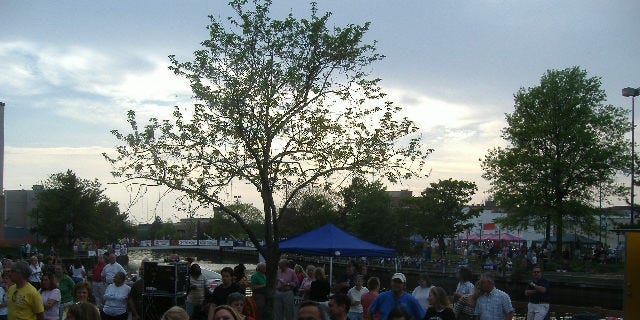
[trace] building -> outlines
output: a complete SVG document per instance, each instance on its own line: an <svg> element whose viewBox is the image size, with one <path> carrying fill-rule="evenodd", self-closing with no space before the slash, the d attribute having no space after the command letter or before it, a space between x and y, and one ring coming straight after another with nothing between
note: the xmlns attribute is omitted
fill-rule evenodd
<svg viewBox="0 0 640 320"><path fill-rule="evenodd" d="M30 215L36 205L36 195L38 190L41 190L42 186L35 185L31 190L5 190L4 193L4 217L3 238L6 243L22 243L28 241L32 242L37 239L31 234L30 229L36 225L36 219Z"/></svg>

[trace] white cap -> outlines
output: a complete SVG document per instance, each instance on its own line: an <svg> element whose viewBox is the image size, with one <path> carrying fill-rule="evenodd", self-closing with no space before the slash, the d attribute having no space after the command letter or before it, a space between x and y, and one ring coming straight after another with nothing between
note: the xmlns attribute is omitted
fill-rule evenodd
<svg viewBox="0 0 640 320"><path fill-rule="evenodd" d="M396 279L401 281L402 283L406 283L406 278L404 274L402 273L396 273L392 276L392 280Z"/></svg>

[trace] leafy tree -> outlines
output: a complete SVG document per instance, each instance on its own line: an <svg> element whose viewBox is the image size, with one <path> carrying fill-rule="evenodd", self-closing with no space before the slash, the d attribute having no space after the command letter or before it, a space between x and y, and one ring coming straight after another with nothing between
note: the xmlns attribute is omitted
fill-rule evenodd
<svg viewBox="0 0 640 320"><path fill-rule="evenodd" d="M414 122L396 116L400 108L385 100L377 79L369 76L371 64L381 59L373 44L362 43L370 24L333 27L328 26L329 13L319 15L313 3L310 18L296 18L290 15L280 20L269 17L270 2L234 0L230 4L236 16L220 21L212 16L208 27L210 38L202 42L204 49L196 51L194 62L180 62L171 55L172 71L189 80L197 103L187 116L176 107L173 120L150 119L148 124L140 129L134 112L129 111L130 133L113 132L122 143L114 156L104 155L114 166L114 175L130 183L158 184L180 192L194 201L228 214L245 230L255 245L260 240L240 214L229 207L229 201L222 196L231 181L244 181L256 188L262 199L265 246L257 248L267 261L267 287L274 288L279 249L281 212L286 212L293 197L311 184L330 185L340 173L377 174L393 181L423 173L423 165L429 152L421 146Z"/></svg>
<svg viewBox="0 0 640 320"><path fill-rule="evenodd" d="M100 183L96 180L91 181L79 178L69 169L67 172L53 174L44 182L43 189L36 193L37 203L31 214L36 224L32 231L36 232L46 237L49 242L71 246L76 239L85 238L106 242L113 241L124 236L133 234L133 228L127 221L127 215L120 213L117 203L109 200L103 193Z"/></svg>
<svg viewBox="0 0 640 320"><path fill-rule="evenodd" d="M343 189L341 192L345 206L345 210L350 227L354 234L363 239L378 244L399 249L407 235L407 222L402 222L400 217L395 209L390 196L383 185L380 181L369 182L359 177L355 177L352 181L351 185Z"/></svg>
<svg viewBox="0 0 640 320"><path fill-rule="evenodd" d="M616 174L623 172L631 165L630 143L625 137L631 129L625 111L621 108L605 104L606 95L601 88L600 77L588 77L586 71L576 67L560 70L550 70L541 78L540 85L528 89L521 88L515 95L515 111L506 116L508 126L502 130L502 137L509 143L508 147L491 149L482 161L483 176L490 181L496 202L508 211L507 216L499 222L509 226L520 227L534 226L540 229L543 225L546 230L546 239L550 238L551 226L556 225L558 248L561 248L563 228L568 221L586 223L593 222L594 206L601 192L604 196L621 195L624 190L615 180Z"/></svg>
<svg viewBox="0 0 640 320"><path fill-rule="evenodd" d="M407 210L415 228L416 233L422 235L428 239L437 239L441 249L444 250L445 246L444 238L448 237L452 237L473 226L473 224L468 222L472 218L476 217L480 214L479 210L465 208L478 189L474 182L459 180L454 180L450 178L433 183L423 191L420 196L409 200Z"/></svg>
<svg viewBox="0 0 640 320"><path fill-rule="evenodd" d="M330 195L317 190L310 190L299 194L299 196L292 200L289 210L282 212L281 228L283 232L282 236L287 237L292 236L317 228L330 222L340 224L340 217L337 210L337 207Z"/></svg>

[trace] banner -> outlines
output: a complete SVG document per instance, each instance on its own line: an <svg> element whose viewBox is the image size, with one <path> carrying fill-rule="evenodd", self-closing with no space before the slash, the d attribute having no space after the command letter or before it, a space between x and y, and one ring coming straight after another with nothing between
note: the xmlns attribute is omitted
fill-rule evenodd
<svg viewBox="0 0 640 320"><path fill-rule="evenodd" d="M483 225L483 230L495 230L495 223L486 223L484 224Z"/></svg>
<svg viewBox="0 0 640 320"><path fill-rule="evenodd" d="M198 245L198 241L196 240L178 240L178 245L181 246L194 246Z"/></svg>
<svg viewBox="0 0 640 320"><path fill-rule="evenodd" d="M199 240L199 246L216 246L217 244L217 240Z"/></svg>
<svg viewBox="0 0 640 320"><path fill-rule="evenodd" d="M150 247L152 244L151 240L143 240L139 242L139 246L142 247Z"/></svg>
<svg viewBox="0 0 640 320"><path fill-rule="evenodd" d="M170 246L170 240L154 240L154 246Z"/></svg>

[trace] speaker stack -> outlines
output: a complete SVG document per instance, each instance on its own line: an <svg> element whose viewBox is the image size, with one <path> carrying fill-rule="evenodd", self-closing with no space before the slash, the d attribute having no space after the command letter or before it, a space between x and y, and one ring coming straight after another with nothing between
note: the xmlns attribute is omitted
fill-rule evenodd
<svg viewBox="0 0 640 320"><path fill-rule="evenodd" d="M185 307L187 291L189 287L188 263L170 263L144 262L143 266L145 290L143 294L143 309L142 320L156 320L161 318L164 313L171 307L176 306Z"/></svg>

